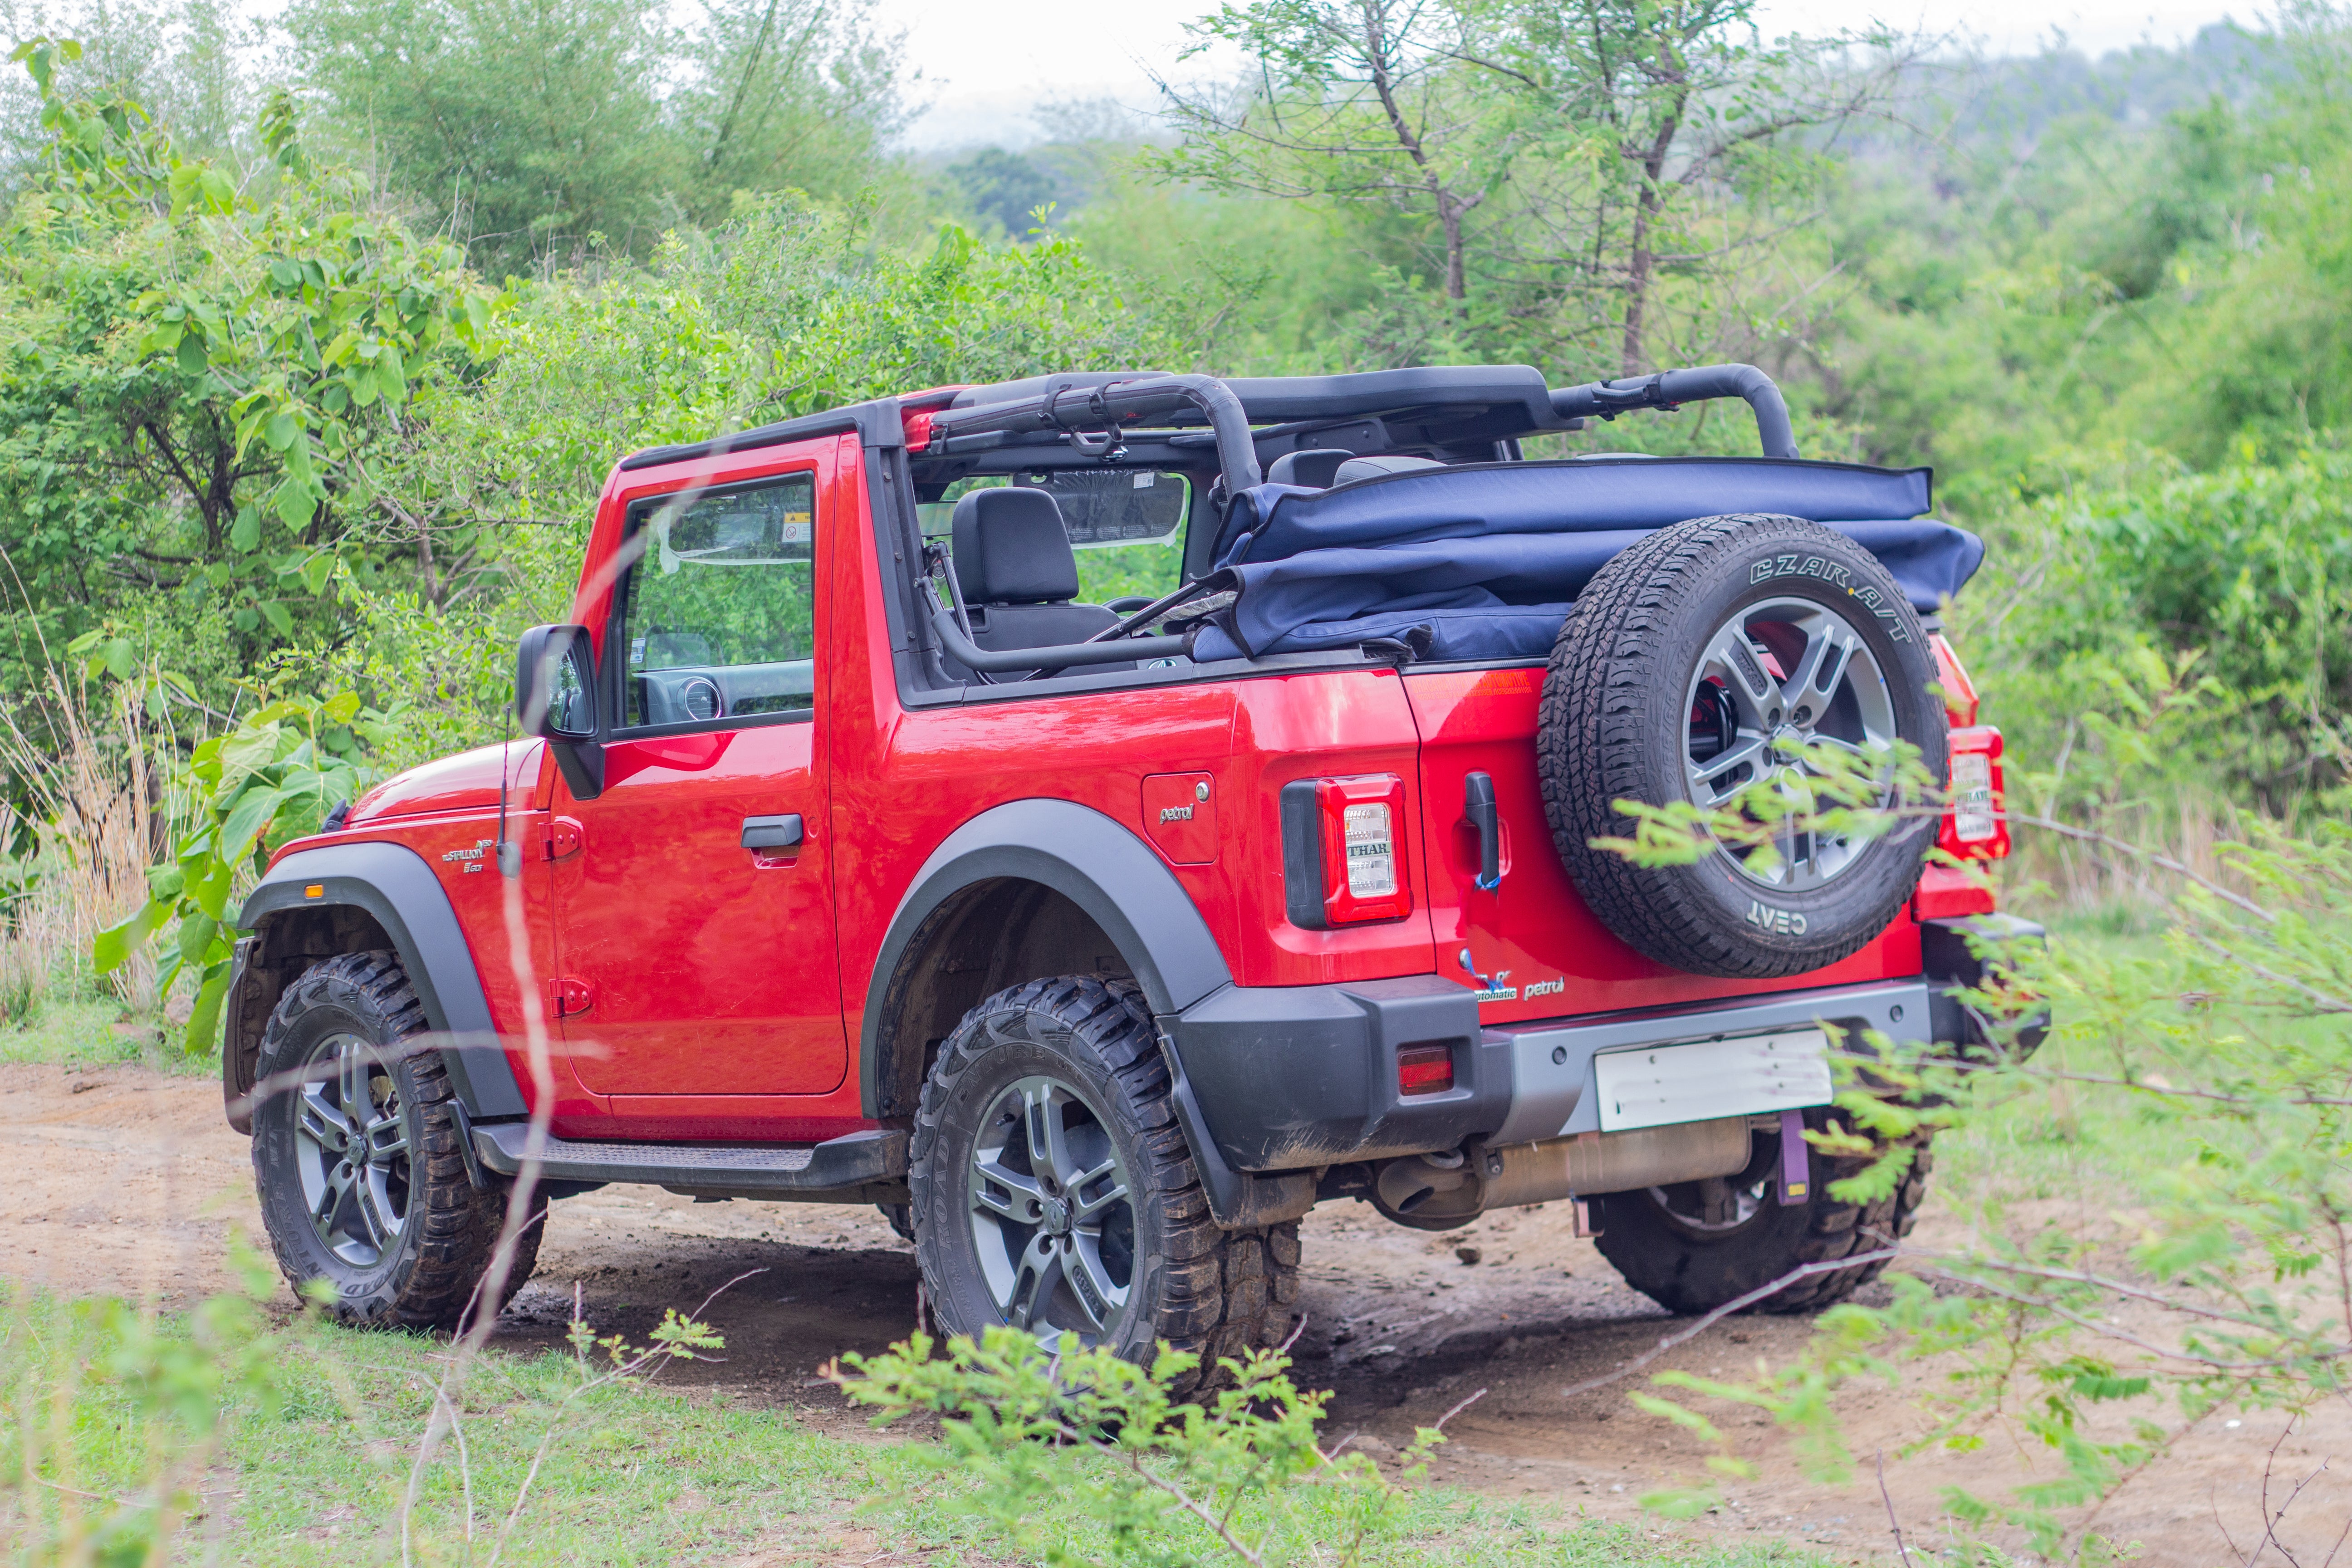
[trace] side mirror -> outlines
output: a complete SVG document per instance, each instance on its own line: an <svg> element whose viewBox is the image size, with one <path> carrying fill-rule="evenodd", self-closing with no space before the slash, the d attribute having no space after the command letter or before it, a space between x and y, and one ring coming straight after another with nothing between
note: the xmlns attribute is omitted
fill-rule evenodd
<svg viewBox="0 0 2352 1568"><path fill-rule="evenodd" d="M594 660L587 628L575 625L543 625L524 631L518 643L514 710L522 731L547 739L574 797L585 801L602 793L603 771L602 747L596 744Z"/></svg>

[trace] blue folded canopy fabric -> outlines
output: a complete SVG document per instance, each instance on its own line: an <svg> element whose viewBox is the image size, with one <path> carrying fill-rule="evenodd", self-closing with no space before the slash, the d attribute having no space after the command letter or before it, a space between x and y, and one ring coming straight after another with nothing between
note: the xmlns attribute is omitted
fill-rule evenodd
<svg viewBox="0 0 2352 1568"><path fill-rule="evenodd" d="M1983 544L1970 532L1923 516L1931 500L1930 472L1773 459L1612 459L1464 466L1414 470L1325 490L1267 483L1240 493L1228 512L1216 564L1234 569L1241 585L1234 608L1197 638L1192 657L1202 660L1340 647L1426 629L1429 660L1536 658L1548 652L1577 595L1610 558L1652 531L1693 518L1747 511L1808 518L1843 534L1879 558L1917 609L1930 612L1958 591L1982 561Z"/></svg>

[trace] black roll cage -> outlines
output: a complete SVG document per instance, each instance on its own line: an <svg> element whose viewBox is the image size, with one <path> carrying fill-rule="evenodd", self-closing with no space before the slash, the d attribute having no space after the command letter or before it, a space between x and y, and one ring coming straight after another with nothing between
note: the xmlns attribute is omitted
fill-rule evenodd
<svg viewBox="0 0 2352 1568"><path fill-rule="evenodd" d="M1523 437L1582 429L1591 419L1720 397L1741 397L1753 410L1766 458L1799 458L1784 399L1769 376L1751 364L1717 364L1551 389L1532 366L1454 366L1318 377L1232 379L1150 372L1067 374L963 389L928 411L929 437L909 451L921 500L968 476L1118 464L1202 470L1213 453L1217 479L1206 490L1213 535L1233 494L1263 483L1266 463L1288 451L1337 447L1362 454L1421 450L1454 461L1518 461ZM1028 670L1035 679L1065 669L1181 655L1187 638L1139 632L1156 615L1136 615L1083 644L991 652L976 646L950 566L940 595L928 558L918 573L929 624L943 652L982 678ZM1188 552L1186 577L1198 578L1208 564Z"/></svg>

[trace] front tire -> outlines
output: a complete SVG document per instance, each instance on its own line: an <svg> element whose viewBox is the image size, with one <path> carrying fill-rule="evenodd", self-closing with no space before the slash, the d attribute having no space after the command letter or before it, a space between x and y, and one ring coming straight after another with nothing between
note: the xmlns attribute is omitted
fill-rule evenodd
<svg viewBox="0 0 2352 1568"><path fill-rule="evenodd" d="M1932 1152L1921 1145L1889 1196L1863 1205L1838 1202L1829 1185L1867 1168L1873 1156L1832 1158L1809 1148L1809 1202L1781 1205L1780 1134L1757 1133L1754 1158L1743 1173L1712 1183L1689 1183L1609 1194L1600 1203L1602 1228L1595 1246L1629 1283L1676 1315L1702 1315L1811 1265L1880 1251L1912 1231L1932 1167ZM1776 1313L1812 1312L1844 1300L1885 1271L1885 1258L1808 1276L1748 1310ZM1823 1108L1804 1112L1808 1128L1826 1128L1831 1113Z"/></svg>
<svg viewBox="0 0 2352 1568"><path fill-rule="evenodd" d="M500 1181L477 1191L467 1175L448 1077L437 1052L405 1047L427 1026L415 991L391 952L345 953L319 962L287 987L264 1032L256 1082L287 1085L255 1106L252 1155L265 1226L287 1281L306 1300L321 1281L332 1291L327 1309L345 1323L456 1331L468 1315L506 1217L509 1185ZM547 1201L542 1192L520 1237L498 1309L530 1277L540 1244Z"/></svg>
<svg viewBox="0 0 2352 1568"><path fill-rule="evenodd" d="M1109 1348L1127 1360L1146 1363L1159 1342L1200 1354L1202 1365L1179 1389L1187 1393L1214 1380L1216 1363L1277 1342L1291 1322L1299 1255L1296 1222L1228 1232L1215 1226L1170 1099L1171 1081L1151 1016L1132 982L1066 977L1030 982L982 1001L944 1044L922 1090L909 1155L917 1260L934 1311L946 1332L977 1337L993 1323Z"/></svg>

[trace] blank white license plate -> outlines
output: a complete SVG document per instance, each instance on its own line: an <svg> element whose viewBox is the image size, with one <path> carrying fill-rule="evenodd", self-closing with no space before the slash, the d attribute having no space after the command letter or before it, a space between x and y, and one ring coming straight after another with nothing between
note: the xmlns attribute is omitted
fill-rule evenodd
<svg viewBox="0 0 2352 1568"><path fill-rule="evenodd" d="M1594 1057L1601 1130L1628 1130L1830 1103L1833 1094L1826 1034L1818 1027L1714 1041L1606 1053Z"/></svg>

